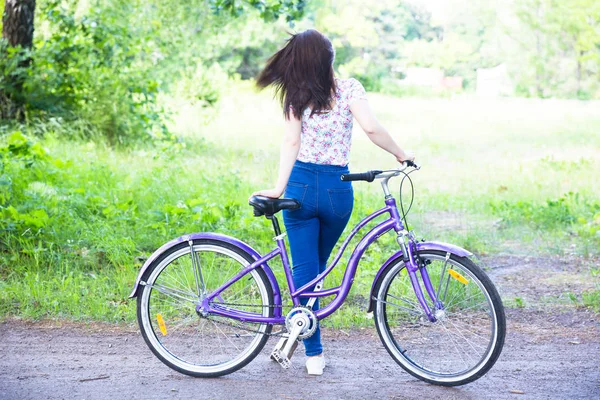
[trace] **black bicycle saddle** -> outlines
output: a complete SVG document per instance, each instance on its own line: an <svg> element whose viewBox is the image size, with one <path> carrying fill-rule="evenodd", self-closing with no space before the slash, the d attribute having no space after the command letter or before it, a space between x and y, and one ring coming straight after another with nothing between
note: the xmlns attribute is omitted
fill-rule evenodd
<svg viewBox="0 0 600 400"><path fill-rule="evenodd" d="M293 210L300 208L300 203L295 199L284 198L280 199L276 199L263 196L253 196L249 199L249 203L254 209L254 215L258 217L263 215L267 216L271 216L282 210L286 209Z"/></svg>

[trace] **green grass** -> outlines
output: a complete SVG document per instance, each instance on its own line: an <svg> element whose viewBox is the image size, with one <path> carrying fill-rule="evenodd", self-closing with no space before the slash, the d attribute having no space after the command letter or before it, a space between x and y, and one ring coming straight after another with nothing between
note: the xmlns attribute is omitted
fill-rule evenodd
<svg viewBox="0 0 600 400"><path fill-rule="evenodd" d="M181 139L130 149L115 149L98 142L67 141L60 138L69 127L55 125L34 128L46 132L46 138L8 149L10 128L0 141L5 155L0 174L1 238L0 251L0 315L30 318L61 318L132 323L135 317L133 302L126 300L142 260L166 241L189 232L215 231L239 237L264 253L273 247L269 222L253 217L246 200L252 191L273 186L277 172L279 144L283 125L280 110L268 93L255 94L246 87L233 86L223 101L218 114L206 125L206 111L177 103L178 112L171 127ZM373 94L369 99L381 120L403 147L414 150L423 169L412 175L417 198L408 220L421 237L462 245L479 255L500 253L575 253L587 255L600 254L600 174L600 106L595 102L458 97L451 99L402 99ZM365 300L379 265L397 249L390 234L366 252L347 304L327 322L336 327L371 324L364 311ZM351 169L357 171L395 167L394 159L375 146L357 129L354 134ZM355 183L356 199L351 225L382 205L381 189L375 184ZM598 304L598 293L593 291L582 296L584 304ZM336 271L328 285L333 286L342 276L343 270ZM280 264L271 265L285 287ZM28 127L21 130L30 138Z"/></svg>
<svg viewBox="0 0 600 400"><path fill-rule="evenodd" d="M596 312L600 312L600 286L596 290L592 290L588 291L582 293L582 302L583 306L588 307L592 309Z"/></svg>

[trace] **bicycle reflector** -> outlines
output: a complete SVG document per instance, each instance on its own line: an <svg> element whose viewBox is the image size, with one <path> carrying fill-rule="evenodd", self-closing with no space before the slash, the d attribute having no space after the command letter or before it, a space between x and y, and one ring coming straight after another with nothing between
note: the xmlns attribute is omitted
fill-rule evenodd
<svg viewBox="0 0 600 400"><path fill-rule="evenodd" d="M164 320L161 314L157 314L157 320L159 328L163 336L166 336L167 334L166 325Z"/></svg>
<svg viewBox="0 0 600 400"><path fill-rule="evenodd" d="M470 282L469 281L456 271L450 269L448 272L450 275L451 276L458 281L463 284L466 285Z"/></svg>

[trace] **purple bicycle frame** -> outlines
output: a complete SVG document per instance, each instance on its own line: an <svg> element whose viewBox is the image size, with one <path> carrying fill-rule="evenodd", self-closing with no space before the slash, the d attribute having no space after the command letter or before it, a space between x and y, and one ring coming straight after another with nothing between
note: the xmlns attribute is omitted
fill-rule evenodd
<svg viewBox="0 0 600 400"><path fill-rule="evenodd" d="M278 256L281 257L288 285L294 306L300 306L300 298L321 297L336 295L335 299L326 306L314 312L318 320L323 319L337 310L344 302L351 288L360 259L366 249L381 236L393 229L398 233L405 229L399 215L395 199L391 197L385 200L386 206L366 217L358 224L354 228L345 240L332 263L320 274L310 282L299 288L295 288L285 242L281 235L276 239L277 248L260 258L244 268L231 279L205 298L195 309L202 314L213 314L223 316L242 321L273 324L285 324L285 316L281 315L281 308L275 308L274 316L268 317L258 313L247 312L238 310L219 304L219 295L235 282L255 269L266 266L268 261ZM427 293L437 308L442 308L441 303L437 299L429 277L425 268L419 268L415 258L416 251L421 249L422 243L416 244L410 239L405 252L398 252L385 263L384 267L400 256L404 259L413 289L418 300L425 313L431 321L435 321L435 317L426 301L416 272L419 270ZM338 263L352 238L367 224L384 213L389 213L389 218L371 229L360 241L352 253L340 286L333 288L317 291L308 290L331 272ZM447 251L470 254L465 250L441 243L429 242L432 248L438 247ZM272 284L276 303L281 301L281 297L278 284ZM273 281L274 277L267 266L269 280Z"/></svg>

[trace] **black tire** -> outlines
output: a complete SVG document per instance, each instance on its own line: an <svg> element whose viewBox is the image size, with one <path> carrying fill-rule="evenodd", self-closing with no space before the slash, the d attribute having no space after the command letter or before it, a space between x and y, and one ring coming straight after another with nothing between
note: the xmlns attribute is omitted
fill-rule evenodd
<svg viewBox="0 0 600 400"><path fill-rule="evenodd" d="M375 285L374 294L374 320L380 338L391 357L407 372L419 379L432 384L444 386L459 386L473 381L484 375L496 362L503 348L506 330L505 312L499 294L491 281L483 271L467 257L450 256L445 268L440 266L445 262L446 252L432 250L419 252L419 257L424 260L433 260L431 265L427 265L428 273L434 273L433 266L440 271L435 277L430 275L434 290L438 293L438 287L446 288L444 299L447 300L437 322L431 323L418 303L411 285L407 290L403 280L409 280L404 263L400 257L390 264L382 273ZM465 362L465 350L481 351L481 355L477 354ZM433 303L419 279L426 300L431 308L435 310ZM436 352L436 347L444 346L444 340L454 346L448 351L443 348ZM439 366L434 368L435 362L424 361L428 357L439 361ZM450 279L451 273L445 273L450 268L459 274ZM459 330L463 326L469 339ZM447 299L448 289L454 297ZM462 370L458 370L461 363L467 366ZM391 287L397 295L389 294ZM459 333L456 337L452 329ZM453 285L449 290L450 280ZM473 365L470 369L468 361ZM477 286L467 286L472 283ZM460 342L462 337L465 343ZM418 315L419 309L422 315ZM484 298L485 302L479 300Z"/></svg>
<svg viewBox="0 0 600 400"><path fill-rule="evenodd" d="M245 366L260 353L267 341L272 328L269 324L249 324L249 329L260 332L249 332L241 321L210 315L206 318L200 316L195 310L198 298L190 284L186 264L193 265L190 256L190 244L184 242L169 249L159 256L150 266L142 279L146 283L138 290L137 303L137 319L143 338L151 350L164 364L181 373L196 377L214 377L229 374ZM229 243L209 239L193 240L194 252L213 257L211 265L210 276L206 275L206 286L209 293L231 278L239 269L255 261L247 252ZM235 283L244 290L241 295L239 290L233 293L238 297L246 294L243 285L252 285L248 292L261 302L257 306L263 316L273 316L273 290L263 269L257 268ZM252 335L251 341L236 358L234 353L231 360L221 362L199 360L203 357L209 358L220 356L213 344L218 343L221 347L222 358L230 357L223 351L223 343L231 342L239 350L234 340L243 339ZM164 309L176 321L170 329L161 313L156 314L157 323L152 316L156 309ZM206 331L213 330L217 336L223 333L223 340L218 336L218 341L208 339L199 341L199 336ZM180 292L170 288L165 292L163 281L171 285L180 284ZM203 266L203 274L209 273L209 265ZM229 270L225 271L222 266L229 262ZM215 287L209 287L212 281L221 283L215 283ZM227 296L229 288L220 297ZM200 347L206 354L200 356ZM182 352L189 353L183 359ZM215 336L209 333L207 338Z"/></svg>

